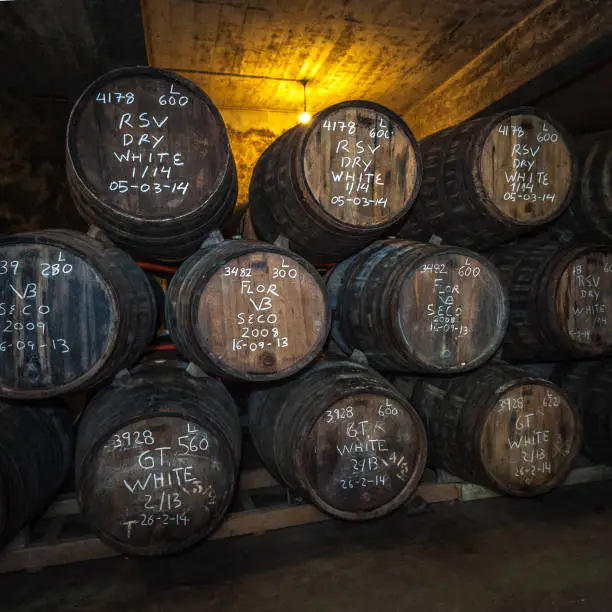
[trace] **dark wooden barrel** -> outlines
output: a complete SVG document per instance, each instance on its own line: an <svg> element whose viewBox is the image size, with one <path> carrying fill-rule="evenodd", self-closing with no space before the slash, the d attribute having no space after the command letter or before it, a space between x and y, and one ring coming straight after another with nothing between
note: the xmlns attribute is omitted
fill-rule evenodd
<svg viewBox="0 0 612 612"><path fill-rule="evenodd" d="M122 553L148 556L170 554L187 548L205 538L216 529L226 513L234 493L240 458L241 432L236 405L223 385L210 377L193 378L180 363L160 360L138 366L130 375L122 377L96 395L86 409L78 430L75 460L77 492L82 513L104 541Z"/></svg>
<svg viewBox="0 0 612 612"><path fill-rule="evenodd" d="M555 224L555 230L560 230L567 235L584 240L593 240L599 242L612 242L612 190L610 186L612 182L612 131L587 137L583 137L579 142L577 150L580 162L580 180L575 195L567 208Z"/></svg>
<svg viewBox="0 0 612 612"><path fill-rule="evenodd" d="M582 450L584 455L594 463L612 464L612 358L603 359L556 363L526 364L524 367L543 376L561 386L571 399L581 414L584 435Z"/></svg>
<svg viewBox="0 0 612 612"><path fill-rule="evenodd" d="M206 246L182 265L170 283L166 297L166 314L169 333L181 354L209 373L231 379L255 381L276 380L296 373L314 359L321 350L329 332L330 318L324 287L320 276L306 260L283 248L257 241L232 240Z"/></svg>
<svg viewBox="0 0 612 612"><path fill-rule="evenodd" d="M48 400L42 403L16 403L0 399L0 550L27 524L40 516L58 493L72 464L73 444L73 434L71 422L63 406Z"/></svg>
<svg viewBox="0 0 612 612"><path fill-rule="evenodd" d="M519 108L492 116L468 121L430 136L420 143L423 156L423 183L417 200L398 236L427 241L431 235L438 235L446 242L480 250L501 244L553 220L561 214L571 199L577 178L577 162L568 136L562 128L546 114L531 108Z"/></svg>
<svg viewBox="0 0 612 612"><path fill-rule="evenodd" d="M333 105L315 115L309 126L295 126L270 145L256 164L250 186L249 205L254 230L261 240L272 242L281 234L288 238L291 249L317 264L341 261L381 236L406 215L418 191L421 179L421 157L415 140L409 128L399 116L379 104L358 100Z"/></svg>
<svg viewBox="0 0 612 612"><path fill-rule="evenodd" d="M79 211L87 221L101 228L117 244L139 256L174 259L183 259L195 251L209 231L222 225L231 214L237 195L237 178L235 165L224 123L220 114L208 96L193 83L171 72L147 67L129 67L111 71L95 81L84 91L73 108L68 125L66 147L68 182Z"/></svg>
<svg viewBox="0 0 612 612"><path fill-rule="evenodd" d="M414 493L425 467L427 448L423 426L411 405L394 388L372 369L349 361L325 361L317 364L294 379L255 390L249 400L249 427L256 449L270 472L277 480L313 503L321 510L337 518L352 520L365 520L387 515L408 500Z"/></svg>
<svg viewBox="0 0 612 612"><path fill-rule="evenodd" d="M48 230L43 232L18 234L0 239L0 396L21 399L34 399L61 395L90 388L113 375L122 368L131 366L144 351L155 330L156 309L153 291L145 275L130 257L112 245L100 242L80 233L66 230Z"/></svg>
<svg viewBox="0 0 612 612"><path fill-rule="evenodd" d="M612 246L580 244L576 245L563 245L544 236L519 241L489 254L499 270L501 280L509 294L510 308L510 321L503 347L503 359L514 362L551 361L602 355L612 351L612 318L608 321L608 315L612 306Z"/></svg>
<svg viewBox="0 0 612 612"><path fill-rule="evenodd" d="M416 372L457 372L475 368L493 355L501 344L508 318L505 294L492 264L482 256L459 247L441 246L404 240L387 239L376 243L334 268L327 278L328 295L333 313L332 338L349 355L355 348L363 352L372 366L382 370Z"/></svg>
<svg viewBox="0 0 612 612"><path fill-rule="evenodd" d="M538 378L523 370L506 364L494 363L464 375L442 378L422 378L414 385L413 381L398 379L393 381L398 390L407 392L423 421L428 435L430 465L447 471L467 481L515 496L532 496L547 492L563 480L571 468L581 444L581 425L579 413L569 397L555 383Z"/></svg>

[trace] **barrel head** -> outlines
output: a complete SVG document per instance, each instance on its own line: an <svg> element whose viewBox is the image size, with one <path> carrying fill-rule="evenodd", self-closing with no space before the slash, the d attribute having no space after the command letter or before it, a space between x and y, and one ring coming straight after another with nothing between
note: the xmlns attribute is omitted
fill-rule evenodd
<svg viewBox="0 0 612 612"><path fill-rule="evenodd" d="M609 316L612 311L612 248L606 247L582 248L562 271L557 285L555 294L551 297L554 303L553 312L557 315L559 328L564 337L565 343L571 345L578 354L597 355L608 353L612 350L612 317Z"/></svg>
<svg viewBox="0 0 612 612"><path fill-rule="evenodd" d="M150 556L168 554L187 548L208 535L222 519L234 489L235 462L225 443L209 428L179 416L171 415L173 408L169 405L163 410L168 416L154 416L127 424L99 442L91 451L78 483L80 504L85 517L99 532L101 537L113 547L127 554Z"/></svg>
<svg viewBox="0 0 612 612"><path fill-rule="evenodd" d="M225 128L218 112L210 100L195 84L172 73L151 68L134 67L112 71L91 84L80 97L71 114L67 136L68 155L76 177L76 189L83 192L87 198L93 198L103 207L126 218L137 219L145 223L173 220L193 213L205 205L217 191L233 162Z"/></svg>
<svg viewBox="0 0 612 612"><path fill-rule="evenodd" d="M580 448L581 428L578 415L563 392L554 384L542 381L517 383L506 388L494 397L482 419L482 428L478 430L480 458L484 469L493 486L501 491L518 496L529 496L547 492L566 476Z"/></svg>
<svg viewBox="0 0 612 612"><path fill-rule="evenodd" d="M406 351L427 371L463 371L475 368L493 355L502 342L507 324L508 314L505 294L493 265L478 254L451 247L444 247L439 252L427 255L406 272L397 296L396 323Z"/></svg>
<svg viewBox="0 0 612 612"><path fill-rule="evenodd" d="M330 324L324 288L315 270L307 269L289 253L285 254L252 249L224 262L202 286L194 298L193 309L197 341L218 368L236 378L259 380L270 378L281 378L295 372L315 358L326 340Z"/></svg>
<svg viewBox="0 0 612 612"><path fill-rule="evenodd" d="M61 394L78 387L83 378L93 376L110 354L117 340L118 320L115 297L109 285L100 272L90 264L85 256L68 247L47 242L41 238L17 236L0 240L0 396L20 398L34 398Z"/></svg>
<svg viewBox="0 0 612 612"><path fill-rule="evenodd" d="M383 516L400 506L413 494L425 467L426 453L426 441L424 429L413 409L393 396L380 393L360 393L346 396L324 408L302 443L300 453L303 482L314 503L333 516L351 520L361 520Z"/></svg>
<svg viewBox="0 0 612 612"><path fill-rule="evenodd" d="M547 118L531 113L516 112L503 115L499 121L489 126L488 133L481 134L482 141L477 144L472 172L477 192L483 194L491 210L503 219L513 224L538 225L548 222L559 215L568 204L576 179L576 162L564 131Z"/></svg>
<svg viewBox="0 0 612 612"><path fill-rule="evenodd" d="M395 114L381 106L369 102L355 101L335 105L317 114L305 135L302 147L301 167L307 190L325 213L344 225L374 229L397 221L407 213L418 191L421 179L421 161L415 139L406 124Z"/></svg>

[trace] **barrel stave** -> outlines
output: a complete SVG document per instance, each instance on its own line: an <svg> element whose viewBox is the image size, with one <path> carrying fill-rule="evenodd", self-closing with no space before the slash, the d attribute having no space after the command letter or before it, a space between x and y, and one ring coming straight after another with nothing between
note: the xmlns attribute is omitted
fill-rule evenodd
<svg viewBox="0 0 612 612"><path fill-rule="evenodd" d="M70 420L62 405L48 400L38 404L15 403L0 399L0 548L7 544L23 526L39 517L59 492L72 462L73 444L73 434Z"/></svg>
<svg viewBox="0 0 612 612"><path fill-rule="evenodd" d="M3 290L3 306L0 315L5 330L10 324L12 333L4 336L0 361L0 395L21 399L35 399L60 395L93 387L122 368L131 366L144 351L155 330L155 305L153 292L145 275L130 257L112 245L100 242L77 232L65 230L48 230L44 232L20 234L4 238L0 243L4 259L11 263L12 268L0 276L0 286Z"/></svg>
<svg viewBox="0 0 612 612"><path fill-rule="evenodd" d="M68 123L66 146L68 182L80 213L91 223L101 228L120 246L139 256L170 259L182 259L194 252L210 230L221 226L230 216L237 197L237 173L223 120L210 99L193 83L171 72L147 67L129 67L111 71L89 85L74 106ZM117 97L108 99L107 88L114 89Z"/></svg>
<svg viewBox="0 0 612 612"><path fill-rule="evenodd" d="M349 355L355 348L363 352L373 366L389 371L438 372L467 370L476 367L491 357L502 341L507 319L506 298L493 266L483 257L457 247L443 247L403 240L388 239L374 244L332 270L326 280L330 302L333 306L332 338Z"/></svg>
<svg viewBox="0 0 612 612"><path fill-rule="evenodd" d="M552 382L532 376L526 371L500 362L460 376L420 379L413 384L412 400L425 425L430 447L430 463L470 482L516 496L530 496L543 493L553 488L567 475L580 448L582 430L578 411L568 395Z"/></svg>
<svg viewBox="0 0 612 612"><path fill-rule="evenodd" d="M255 390L249 400L249 428L257 449L267 467L275 478L334 517L349 520L365 520L387 515L413 495L424 468L426 453L425 435L422 425L413 409L389 384L370 368L346 361L325 361L315 365L295 379ZM362 436L354 426L366 428Z"/></svg>
<svg viewBox="0 0 612 612"><path fill-rule="evenodd" d="M240 458L241 431L236 407L224 386L210 377L194 378L186 373L182 364L160 360L154 363L143 364L95 396L87 408L79 428L75 458L77 488L82 512L104 541L123 553L148 556L169 554L185 549L206 537L215 530L227 512L235 489Z"/></svg>
<svg viewBox="0 0 612 612"><path fill-rule="evenodd" d="M181 352L205 371L231 379L261 381L278 379L294 374L314 359L323 346L329 330L330 320L323 283L315 269L302 258L280 247L256 241L234 240L206 247L183 264L170 284L167 295L167 321L170 334Z"/></svg>

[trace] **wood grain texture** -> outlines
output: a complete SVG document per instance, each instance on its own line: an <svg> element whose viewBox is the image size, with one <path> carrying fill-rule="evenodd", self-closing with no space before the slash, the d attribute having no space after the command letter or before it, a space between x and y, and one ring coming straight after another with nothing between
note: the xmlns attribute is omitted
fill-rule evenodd
<svg viewBox="0 0 612 612"><path fill-rule="evenodd" d="M569 471L580 448L582 432L579 414L568 396L555 383L534 377L527 372L506 364L494 363L465 375L454 377L420 379L414 387L412 381L408 381L412 400L426 427L430 448L430 463L468 481L508 494L525 497L544 493L560 483ZM393 382L402 392L404 382L400 379Z"/></svg>
<svg viewBox="0 0 612 612"><path fill-rule="evenodd" d="M237 187L235 166L223 120L209 98L191 82L166 71L136 67L112 71L90 85L75 104L69 122L67 134L67 165L70 185L80 212L90 222L104 229L113 240L140 255L162 258L184 257L192 253L210 230L220 226L230 215L236 199Z"/></svg>
<svg viewBox="0 0 612 612"><path fill-rule="evenodd" d="M202 540L215 530L227 511L233 495L240 458L241 431L236 408L229 394L221 384L209 377L195 378L188 375L179 363L169 362L141 365L118 385L111 385L96 396L87 408L79 428L75 461L77 490L82 513L104 542L125 554L152 556L168 554L182 550Z"/></svg>
<svg viewBox="0 0 612 612"><path fill-rule="evenodd" d="M577 160L569 137L558 123L537 110L524 108L469 121L431 136L420 143L424 158L423 186L412 210L399 232L402 237L425 240L434 234L450 243L480 249L494 247L555 219L564 211L573 195L577 178Z"/></svg>
<svg viewBox="0 0 612 612"><path fill-rule="evenodd" d="M254 230L261 239L272 241L279 235L287 236L291 248L315 263L337 262L370 243L406 215L418 191L421 178L421 160L417 145L409 129L402 120L388 109L367 101L349 101L329 108L316 115L309 127L297 126L284 134L268 147L256 165L251 182L249 207Z"/></svg>
<svg viewBox="0 0 612 612"><path fill-rule="evenodd" d="M597 464L612 465L612 414L610 396L612 389L612 360L607 359L584 361L552 365L549 378L562 387L571 398L581 415L584 434L582 451L587 458Z"/></svg>
<svg viewBox="0 0 612 612"><path fill-rule="evenodd" d="M608 316L612 294L610 283L612 257L611 248L603 245L564 245L550 240L548 235L524 240L495 251L490 255L500 271L500 277L509 294L510 306L510 321L503 347L504 358L514 362L561 361L567 359L601 356L612 351L610 327Z"/></svg>
<svg viewBox="0 0 612 612"><path fill-rule="evenodd" d="M61 403L48 400L42 404L16 403L0 400L0 550L8 543L26 523L38 519L57 494L65 479L72 462L73 446L73 433L70 420Z"/></svg>
<svg viewBox="0 0 612 612"><path fill-rule="evenodd" d="M420 182L417 177L418 161L414 144L404 124L396 121L383 109L361 107L354 103L350 106L338 107L319 113L303 141L303 175L307 188L321 208L326 212L347 225L373 227L387 224L402 216Z"/></svg>
<svg viewBox="0 0 612 612"><path fill-rule="evenodd" d="M612 241L612 132L604 132L591 137L585 137L579 142L580 174L580 181L575 195L565 212L556 222L554 229L578 239L608 242Z"/></svg>
<svg viewBox="0 0 612 612"><path fill-rule="evenodd" d="M376 243L333 269L326 281L333 315L332 338L349 355L355 348L363 352L371 364L383 370L417 372L449 372L473 369L491 357L502 341L508 317L505 294L492 264L480 255L457 247L437 247L433 245L402 240L387 240Z"/></svg>
<svg viewBox="0 0 612 612"><path fill-rule="evenodd" d="M256 241L232 240L205 248L184 263L170 283L166 308L169 331L179 350L206 371L225 377L243 380L274 380L294 374L313 360L321 349L329 331L330 321L324 287L316 270L302 258L284 249Z"/></svg>
<svg viewBox="0 0 612 612"><path fill-rule="evenodd" d="M253 393L249 401L249 427L256 447L266 466L276 479L332 516L347 520L364 520L385 516L413 496L423 471L427 452L423 427L409 402L401 398L394 389L375 372L369 368L347 361L320 362L295 379Z"/></svg>
<svg viewBox="0 0 612 612"><path fill-rule="evenodd" d="M132 259L118 249L78 233L60 230L49 230L40 233L19 234L4 238L0 242L0 395L21 399L30 399L60 395L79 390L88 389L134 363L144 351L154 332L156 316L155 301L149 281Z"/></svg>

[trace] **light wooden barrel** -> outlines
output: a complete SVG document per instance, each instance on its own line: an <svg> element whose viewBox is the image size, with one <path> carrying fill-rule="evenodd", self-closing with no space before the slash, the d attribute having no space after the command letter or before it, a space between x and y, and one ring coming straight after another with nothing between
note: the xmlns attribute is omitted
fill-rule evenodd
<svg viewBox="0 0 612 612"><path fill-rule="evenodd" d="M18 399L33 399L56 396L88 389L109 378L121 369L133 365L142 354L155 331L156 307L152 288L145 275L130 257L115 247L79 233L65 230L49 230L42 232L19 234L0 239L0 396Z"/></svg>
<svg viewBox="0 0 612 612"><path fill-rule="evenodd" d="M425 432L417 415L409 402L400 396L394 388L372 369L347 361L325 361L317 364L294 379L256 390L249 397L249 428L257 450L271 474L280 482L310 501L323 511L337 518L357 521L385 516L407 501L414 494L425 466L427 451Z"/></svg>
<svg viewBox="0 0 612 612"><path fill-rule="evenodd" d="M424 378L416 381L397 379L393 381L398 390L406 392L424 422L428 436L430 464L470 482L511 495L523 497L538 495L549 491L564 479L580 449L582 428L578 411L566 393L552 382L536 377L525 371L505 364L495 363L464 375L444 378Z"/></svg>
<svg viewBox="0 0 612 612"><path fill-rule="evenodd" d="M338 262L380 237L407 214L418 191L421 179L421 157L413 135L401 118L385 107L358 99L334 105L315 115L309 126L296 126L277 139L263 154L255 167L250 187L249 205L253 228L259 238L272 243L280 234L288 238L291 249L317 264Z"/></svg>
<svg viewBox="0 0 612 612"><path fill-rule="evenodd" d="M257 241L230 240L205 247L184 263L170 282L166 297L166 317L170 335L181 353L205 371L229 379L255 381L275 380L295 374L313 360L321 350L329 332L330 318L323 282L315 269L303 258L281 247Z"/></svg>
<svg viewBox="0 0 612 612"><path fill-rule="evenodd" d="M159 556L183 550L204 539L216 529L228 510L235 488L240 460L241 432L236 405L223 385L210 377L195 378L186 373L182 364L163 361L145 363L97 394L87 407L79 425L75 459L76 483L80 507L85 518L96 530L103 541L126 555Z"/></svg>
<svg viewBox="0 0 612 612"><path fill-rule="evenodd" d="M441 237L445 242L481 250L501 244L553 220L561 214L571 200L577 180L577 160L569 137L561 126L546 114L531 108L519 108L488 117L471 120L432 135L420 142L423 158L423 183L415 204L398 235L405 238L426 241L433 235Z"/></svg>
<svg viewBox="0 0 612 612"><path fill-rule="evenodd" d="M231 214L237 195L236 169L225 126L220 114L208 96L193 83L171 72L149 67L129 67L111 71L90 84L75 104L68 123L66 145L68 182L79 211L87 221L101 228L115 243L141 257L183 259L196 251L205 236L213 229L220 227Z"/></svg>
<svg viewBox="0 0 612 612"><path fill-rule="evenodd" d="M503 348L504 359L513 362L552 361L600 356L612 351L612 319L608 315L612 306L612 246L582 244L563 245L545 236L522 240L490 253L492 260L498 267L501 280L508 292L510 304L510 320Z"/></svg>
<svg viewBox="0 0 612 612"><path fill-rule="evenodd" d="M457 372L475 368L493 355L501 345L508 317L505 294L492 264L482 256L462 248L388 239L374 244L334 268L326 279L329 299L333 313L332 338L348 354L357 349L364 353L371 365L382 370L414 372Z"/></svg>
<svg viewBox="0 0 612 612"><path fill-rule="evenodd" d="M42 403L18 403L0 400L0 550L28 523L38 518L58 493L72 464L73 448L73 434L71 422L63 406L59 403L47 400Z"/></svg>

